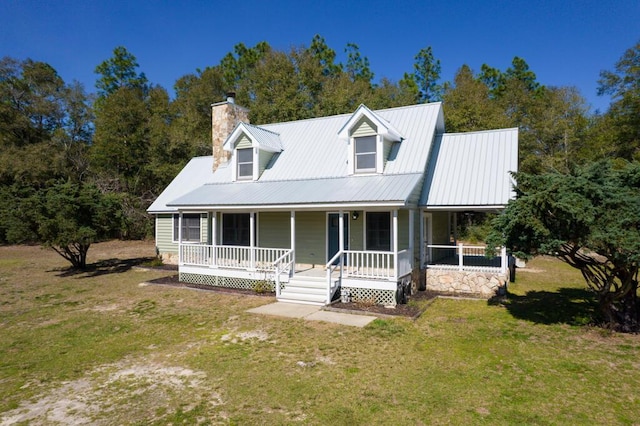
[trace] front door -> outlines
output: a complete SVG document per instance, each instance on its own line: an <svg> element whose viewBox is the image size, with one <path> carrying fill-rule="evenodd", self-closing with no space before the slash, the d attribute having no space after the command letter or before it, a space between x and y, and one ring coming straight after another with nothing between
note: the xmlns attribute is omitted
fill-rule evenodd
<svg viewBox="0 0 640 426"><path fill-rule="evenodd" d="M327 262L333 258L339 250L339 213L328 213L327 236ZM344 216L344 235L345 249L348 249L348 234L349 215L345 213ZM337 263L337 259L334 263Z"/></svg>

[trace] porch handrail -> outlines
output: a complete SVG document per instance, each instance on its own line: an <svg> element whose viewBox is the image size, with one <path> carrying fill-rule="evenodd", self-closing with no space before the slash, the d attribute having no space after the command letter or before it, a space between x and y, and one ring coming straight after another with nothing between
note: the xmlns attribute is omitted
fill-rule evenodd
<svg viewBox="0 0 640 426"><path fill-rule="evenodd" d="M342 282L344 266L344 256L345 251L339 250L327 263L325 266L327 273L327 286L326 303L329 304L335 291L337 290L338 284L334 285L333 283L332 276L333 272L339 267L339 274L337 284ZM339 263L335 261L339 259Z"/></svg>
<svg viewBox="0 0 640 426"><path fill-rule="evenodd" d="M275 269L275 285L276 297L279 297L281 292L280 283L280 272L286 272L290 273L293 268L292 267L294 260L294 250L290 249L272 263ZM283 262L286 262L283 266Z"/></svg>

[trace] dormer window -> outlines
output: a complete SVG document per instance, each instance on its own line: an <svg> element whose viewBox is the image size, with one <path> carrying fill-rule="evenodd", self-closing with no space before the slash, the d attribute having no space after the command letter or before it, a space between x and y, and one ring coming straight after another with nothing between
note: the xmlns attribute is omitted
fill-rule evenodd
<svg viewBox="0 0 640 426"><path fill-rule="evenodd" d="M377 137L375 136L354 137L355 150L355 156L354 160L355 164L355 173L365 173L376 172L377 144Z"/></svg>
<svg viewBox="0 0 640 426"><path fill-rule="evenodd" d="M249 180L253 178L253 148L245 148L241 149L237 149L237 176L239 180L245 179Z"/></svg>
<svg viewBox="0 0 640 426"><path fill-rule="evenodd" d="M357 174L376 173L380 174L384 172L386 161L394 143L402 141L402 136L389 122L363 105L360 106L338 132L338 138L348 143L347 154L348 171L349 175Z"/></svg>
<svg viewBox="0 0 640 426"><path fill-rule="evenodd" d="M275 154L283 151L283 146L279 134L256 126L241 122L235 128L223 145L224 150L232 153L231 157L232 181L254 181L259 180L262 174Z"/></svg>

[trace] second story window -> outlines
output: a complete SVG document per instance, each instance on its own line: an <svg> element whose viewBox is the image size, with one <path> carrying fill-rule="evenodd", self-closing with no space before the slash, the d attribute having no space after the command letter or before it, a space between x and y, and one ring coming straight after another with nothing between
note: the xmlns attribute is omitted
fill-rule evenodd
<svg viewBox="0 0 640 426"><path fill-rule="evenodd" d="M253 175L253 148L246 148L242 149L237 149L237 179L252 179Z"/></svg>
<svg viewBox="0 0 640 426"><path fill-rule="evenodd" d="M354 138L355 148L355 173L372 172L376 172L376 161L377 153L376 155L377 136L366 136L364 137L358 137Z"/></svg>

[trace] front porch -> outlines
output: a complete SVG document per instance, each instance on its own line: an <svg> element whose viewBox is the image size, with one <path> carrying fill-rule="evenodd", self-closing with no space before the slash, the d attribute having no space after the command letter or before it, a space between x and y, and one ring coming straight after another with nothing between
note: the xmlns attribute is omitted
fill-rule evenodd
<svg viewBox="0 0 640 426"><path fill-rule="evenodd" d="M184 282L263 291L274 291L278 300L283 300L317 304L330 304L339 289L347 289L353 298L369 300L384 304L395 304L395 295L398 281L411 274L412 264L409 249L405 249L398 252L345 250L340 250L326 265L295 264L295 250L275 248L213 245L203 244L184 244L179 245L179 268L180 280Z"/></svg>

